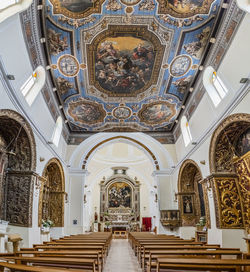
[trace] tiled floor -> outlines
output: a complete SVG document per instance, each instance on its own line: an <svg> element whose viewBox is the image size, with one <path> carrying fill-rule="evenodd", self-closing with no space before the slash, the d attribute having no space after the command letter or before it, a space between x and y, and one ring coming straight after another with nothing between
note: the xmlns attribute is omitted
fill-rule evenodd
<svg viewBox="0 0 250 272"><path fill-rule="evenodd" d="M136 257L135 256L127 240L123 239L113 239L112 242L109 254L108 255L106 262L104 266L104 272L142 272Z"/></svg>

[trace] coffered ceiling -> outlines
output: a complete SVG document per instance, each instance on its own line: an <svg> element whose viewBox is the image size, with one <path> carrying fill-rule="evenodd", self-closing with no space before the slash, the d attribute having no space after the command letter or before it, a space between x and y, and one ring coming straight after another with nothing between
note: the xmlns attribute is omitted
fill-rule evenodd
<svg viewBox="0 0 250 272"><path fill-rule="evenodd" d="M175 123L190 94L190 87L194 86L201 65L204 61L209 49L209 42L216 30L220 20L220 0L213 0L169 0L98 0L43 0L43 31L46 38L46 50L52 81L57 90L57 94L71 133L89 133L109 131L125 131L154 132L160 133L171 132Z"/></svg>

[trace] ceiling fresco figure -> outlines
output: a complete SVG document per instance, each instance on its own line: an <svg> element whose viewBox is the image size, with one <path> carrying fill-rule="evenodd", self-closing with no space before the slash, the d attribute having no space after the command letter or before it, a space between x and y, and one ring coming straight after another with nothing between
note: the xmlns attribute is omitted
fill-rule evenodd
<svg viewBox="0 0 250 272"><path fill-rule="evenodd" d="M116 38L108 38L101 42L96 53L96 77L101 86L111 92L122 93L132 92L141 88L149 81L152 73L152 66L154 62L154 52L152 44L150 42L140 39L132 37L118 37Z"/></svg>

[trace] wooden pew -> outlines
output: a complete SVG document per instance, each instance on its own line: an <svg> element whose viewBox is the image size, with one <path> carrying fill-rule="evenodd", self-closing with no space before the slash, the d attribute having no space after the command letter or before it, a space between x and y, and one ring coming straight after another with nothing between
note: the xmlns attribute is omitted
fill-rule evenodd
<svg viewBox="0 0 250 272"><path fill-rule="evenodd" d="M6 260L11 261L9 260L14 260L16 264L24 264L31 263L35 265L57 267L75 269L83 269L87 271L92 271L94 272L101 271L101 269L97 267L97 263L95 259L93 258L69 258L43 257L7 257Z"/></svg>
<svg viewBox="0 0 250 272"><path fill-rule="evenodd" d="M69 269L65 270L52 268L42 267L30 266L24 265L20 265L4 262L0 262L0 271L3 272L5 268L7 268L11 270L15 270L29 272L63 272L61 271L70 272L77 272L74 270ZM81 270L81 272L88 272L85 270Z"/></svg>
<svg viewBox="0 0 250 272"><path fill-rule="evenodd" d="M241 267L244 266L250 266L250 260L238 259L200 259L190 258L192 259L186 258L183 259L181 258L174 259L170 258L157 258L157 261L156 272L160 272L163 267L163 269L180 270L190 270L197 271L195 270L204 271L232 271L237 272L241 271Z"/></svg>
<svg viewBox="0 0 250 272"><path fill-rule="evenodd" d="M234 257L237 259L242 259L242 255L243 253L238 249L233 250L229 250L221 248L213 250L209 249L197 250L170 250L166 251L162 250L163 251L153 250L149 252L150 253L145 255L145 259L143 261L143 270L144 268L144 263L148 264L147 265L147 272L151 271L152 263L154 267L155 265L156 267L156 260L159 258L211 258L222 259L223 256L227 256Z"/></svg>
<svg viewBox="0 0 250 272"><path fill-rule="evenodd" d="M16 253L16 257L21 257L26 255L37 257L45 257L70 258L92 258L96 260L97 262L97 266L98 268L101 267L101 271L103 269L104 261L101 256L102 254L101 250L86 250L76 251L70 250L72 251L64 250L59 250L61 251L53 250L55 251L50 250L48 251L19 251Z"/></svg>

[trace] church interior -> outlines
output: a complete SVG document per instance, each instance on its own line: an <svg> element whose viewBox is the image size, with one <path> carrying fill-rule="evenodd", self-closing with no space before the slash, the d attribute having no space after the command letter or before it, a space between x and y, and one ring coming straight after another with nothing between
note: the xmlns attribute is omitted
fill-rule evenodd
<svg viewBox="0 0 250 272"><path fill-rule="evenodd" d="M250 165L250 0L0 0L0 271L35 271L40 272L79 271L118 272L167 271L250 271L250 223L249 219Z"/></svg>

